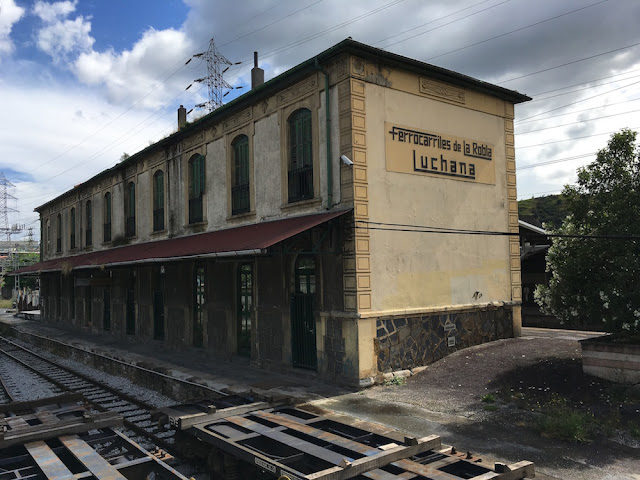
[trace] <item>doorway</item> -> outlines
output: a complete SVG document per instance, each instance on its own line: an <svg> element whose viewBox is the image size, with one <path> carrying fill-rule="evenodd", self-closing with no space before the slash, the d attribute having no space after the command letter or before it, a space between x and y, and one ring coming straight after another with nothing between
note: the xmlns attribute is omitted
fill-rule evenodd
<svg viewBox="0 0 640 480"><path fill-rule="evenodd" d="M238 266L237 311L237 354L244 356L251 356L251 336L252 324L253 298L253 266L249 263L242 263Z"/></svg>
<svg viewBox="0 0 640 480"><path fill-rule="evenodd" d="M316 269L315 258L308 256L301 256L296 260L295 273L295 291L291 299L291 324L292 346L292 362L294 367L306 368L315 370L317 366L316 332L315 311L316 281Z"/></svg>

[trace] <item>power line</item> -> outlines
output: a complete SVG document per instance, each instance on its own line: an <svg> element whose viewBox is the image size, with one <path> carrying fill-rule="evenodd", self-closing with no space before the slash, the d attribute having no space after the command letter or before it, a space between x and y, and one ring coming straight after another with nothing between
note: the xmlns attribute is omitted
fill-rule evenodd
<svg viewBox="0 0 640 480"><path fill-rule="evenodd" d="M577 113L582 113L588 111L605 108L622 104L627 104L636 101L640 100L640 98L633 99L625 100L619 102L609 103L607 104L580 110L554 115L552 115L538 119L519 122L516 122L520 125L526 123L538 122L541 121L568 115L573 115Z"/></svg>
<svg viewBox="0 0 640 480"><path fill-rule="evenodd" d="M254 34L258 32L276 24L301 12L308 9L317 4L325 0L318 0L313 3L291 13L273 22L263 26L246 34L240 36L221 45L223 47L235 42L241 39Z"/></svg>
<svg viewBox="0 0 640 480"><path fill-rule="evenodd" d="M638 78L640 75L635 75L630 77L622 79L615 80L608 82L603 83L596 85L590 85L586 87L541 98L536 98L532 100L527 102L527 106L532 103L540 101L544 101L561 96L586 90L593 89L613 83L618 83L618 82L635 78ZM585 82L555 89L543 93L544 94L566 89L576 86L588 84L598 80L593 80L591 81ZM622 74L614 75L616 76L625 75L633 72L638 70L633 70ZM540 94L529 94L533 97ZM607 78L612 78L610 77L604 77Z"/></svg>
<svg viewBox="0 0 640 480"><path fill-rule="evenodd" d="M523 121L532 119L541 115L562 109L588 100L620 90L640 83L639 81L626 85L604 92L573 102L533 115L532 115L514 123L514 124L518 124Z"/></svg>
<svg viewBox="0 0 640 480"><path fill-rule="evenodd" d="M545 23L577 12L606 2L609 0L601 0L601 1L561 14L549 18L514 30L501 34L452 50L448 52L427 58L428 61L444 56L491 41L502 37L528 29Z"/></svg>
<svg viewBox="0 0 640 480"><path fill-rule="evenodd" d="M281 53L289 49L307 42L327 33L357 21L364 17L369 16L391 6L393 6L403 0L400 0L376 9L354 18L348 21L305 38L301 39L279 48L270 51L266 53L261 54L261 59L269 58L276 54ZM418 26L374 43L377 44L389 39L410 31L452 16L481 4L485 3L492 0L484 0L475 4ZM504 0L503 2L452 21L434 28L426 32L422 32L420 35L460 21L489 9L494 8L502 4L507 3L512 0ZM407 40L407 39L380 47L385 48ZM248 62L248 59L243 62L244 63Z"/></svg>
<svg viewBox="0 0 640 480"><path fill-rule="evenodd" d="M431 32L470 17L491 9L506 3L510 2L512 0L505 0L497 4L490 6L447 23L438 26L424 32L419 33L393 43L384 45L384 46L380 48L386 49L392 46ZM458 11L439 18L426 23L421 26L425 26L430 24L461 12L470 8L474 6L479 5L486 2L478 2L480 3L462 9ZM388 38L392 38L401 34L398 34ZM407 32L415 29L406 30ZM380 44L381 42L375 42Z"/></svg>
<svg viewBox="0 0 640 480"><path fill-rule="evenodd" d="M377 45L378 44L399 36L418 29L428 25L452 16L485 3L486 3L492 0L484 0L464 8L443 16L438 18L403 31L390 36L378 41L374 42L373 45ZM381 48L387 48L388 46L395 45L394 43ZM492 8L498 5L491 6L487 8ZM506 1L501 3L506 3L511 0Z"/></svg>
<svg viewBox="0 0 640 480"><path fill-rule="evenodd" d="M624 112L603 116L598 117L564 124L553 126L536 129L524 132L519 132L518 135L523 135L537 132L545 130L564 127L573 125L577 124L581 124L593 121L605 119L628 114L640 112L640 110L632 110L634 111ZM576 111L572 113L577 113Z"/></svg>
<svg viewBox="0 0 640 480"><path fill-rule="evenodd" d="M559 143L567 141L571 141L581 139L605 135L610 135L617 132L612 131L611 132L607 132L588 135L580 137L574 137L561 140L551 141L533 145L521 146L517 146L516 149L522 149L534 147L539 146L544 146L550 144ZM631 127L632 131L639 127Z"/></svg>
<svg viewBox="0 0 640 480"><path fill-rule="evenodd" d="M608 51L586 57L576 60L568 62L552 67L514 77L497 84L499 85L530 76L549 71L555 69L574 64L595 58L617 52L640 45L640 42L633 44L629 45Z"/></svg>
<svg viewBox="0 0 640 480"><path fill-rule="evenodd" d="M428 233L433 233L459 235L476 235L499 236L523 236L530 237L536 235L529 233L522 235L518 232L509 232L485 230L458 229L454 228L426 226L407 224L402 224L375 222L360 220L355 221L355 228L360 229L399 232ZM538 234L542 237L557 238L601 239L632 240L640 240L640 236L632 235L616 235L608 234L604 235L598 234L552 234ZM363 226L358 224L365 224Z"/></svg>
<svg viewBox="0 0 640 480"><path fill-rule="evenodd" d="M534 164L530 164L522 166L516 168L516 170L522 170L529 169L552 164L584 158L592 156L597 154L597 152L592 152L592 153L577 155L576 156L557 159L547 161Z"/></svg>

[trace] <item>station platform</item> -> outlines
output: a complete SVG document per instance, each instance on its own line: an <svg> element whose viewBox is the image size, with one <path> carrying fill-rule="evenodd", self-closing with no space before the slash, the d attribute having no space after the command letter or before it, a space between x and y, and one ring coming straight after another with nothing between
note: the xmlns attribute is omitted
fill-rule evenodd
<svg viewBox="0 0 640 480"><path fill-rule="evenodd" d="M186 380L203 385L214 390L229 394L246 395L252 393L273 398L287 398L291 403L298 404L344 394L353 391L343 387L328 384L318 379L313 372L295 370L285 373L268 370L252 366L248 358L236 356L225 359L216 356L206 349L188 348L178 351L168 349L164 343L153 341L144 343L112 336L76 331L64 326L41 322L39 316L31 315L22 318L14 312L0 312L0 323L24 333L38 335L58 342L134 365L153 369L180 380Z"/></svg>

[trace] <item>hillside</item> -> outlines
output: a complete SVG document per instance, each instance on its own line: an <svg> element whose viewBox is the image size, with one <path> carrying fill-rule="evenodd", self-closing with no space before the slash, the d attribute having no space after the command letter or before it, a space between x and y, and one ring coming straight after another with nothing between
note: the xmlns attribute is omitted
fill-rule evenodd
<svg viewBox="0 0 640 480"><path fill-rule="evenodd" d="M561 194L556 195L550 195L518 201L519 213L519 218L524 221L534 225L542 227L542 223L551 224L556 227L560 226L567 215L565 201L565 197Z"/></svg>

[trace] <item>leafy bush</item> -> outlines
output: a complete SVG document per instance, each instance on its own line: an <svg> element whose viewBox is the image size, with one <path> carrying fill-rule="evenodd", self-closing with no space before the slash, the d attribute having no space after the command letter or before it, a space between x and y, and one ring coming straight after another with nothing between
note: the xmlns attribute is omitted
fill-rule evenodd
<svg viewBox="0 0 640 480"><path fill-rule="evenodd" d="M640 151L636 146L636 132L624 129L611 137L606 148L599 151L596 160L587 166L578 170L578 180L576 186L565 186L564 191L569 215L560 228L550 230L551 234L560 235L553 238L547 257L547 268L551 274L549 285L536 287L535 298L545 313L552 314L568 324L603 322L607 331L628 335L640 332L640 290L637 283L640 272Z"/></svg>

